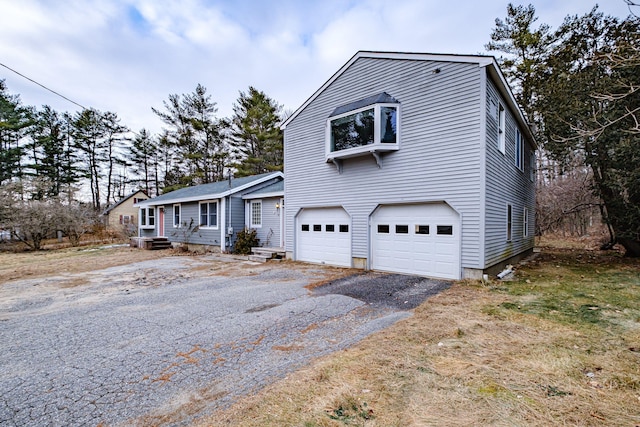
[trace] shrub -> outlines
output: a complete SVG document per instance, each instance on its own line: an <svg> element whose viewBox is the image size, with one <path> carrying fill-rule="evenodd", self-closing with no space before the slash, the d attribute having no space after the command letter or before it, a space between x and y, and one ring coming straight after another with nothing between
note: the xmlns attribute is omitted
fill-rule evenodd
<svg viewBox="0 0 640 427"><path fill-rule="evenodd" d="M257 237L257 231L254 229L249 229L245 228L239 232L238 232L234 246L233 253L247 255L251 253L251 248L254 247L259 246L259 240Z"/></svg>

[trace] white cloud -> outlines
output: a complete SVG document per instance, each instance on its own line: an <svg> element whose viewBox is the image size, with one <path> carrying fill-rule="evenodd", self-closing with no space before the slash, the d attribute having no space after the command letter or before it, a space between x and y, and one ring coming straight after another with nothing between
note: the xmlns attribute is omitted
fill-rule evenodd
<svg viewBox="0 0 640 427"><path fill-rule="evenodd" d="M157 133L162 125L150 108L159 108L170 93L190 93L200 83L206 86L218 105L220 116L230 115L238 93L252 85L294 110L358 50L385 50L448 53L480 53L488 39L496 17L504 18L507 2L460 0L454 3L431 0L345 0L264 2L256 0L92 0L49 1L45 0L4 1L0 18L0 61L83 105L116 112L125 124L138 131L143 126ZM48 104L61 111L76 110L75 106L1 67L0 78L6 79L10 92L20 94L24 104L38 106ZM556 28L567 14L584 14L592 8L580 0L564 0L559 7L558 1L540 0L536 2L540 23L548 23ZM606 13L626 16L628 12L623 0L611 0L600 9Z"/></svg>

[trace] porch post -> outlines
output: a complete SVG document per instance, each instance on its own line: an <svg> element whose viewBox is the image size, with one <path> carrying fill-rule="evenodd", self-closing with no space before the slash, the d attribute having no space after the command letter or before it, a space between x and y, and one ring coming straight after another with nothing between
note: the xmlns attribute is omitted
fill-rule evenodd
<svg viewBox="0 0 640 427"><path fill-rule="evenodd" d="M226 250L226 197L222 197L220 201L220 229L219 227L220 235L220 252L225 254Z"/></svg>

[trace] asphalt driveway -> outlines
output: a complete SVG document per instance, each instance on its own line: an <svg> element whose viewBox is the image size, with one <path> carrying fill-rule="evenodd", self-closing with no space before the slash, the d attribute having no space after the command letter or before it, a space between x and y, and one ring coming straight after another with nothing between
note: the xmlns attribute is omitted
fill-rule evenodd
<svg viewBox="0 0 640 427"><path fill-rule="evenodd" d="M0 426L119 425L185 425L198 417L229 405L238 397L252 392L307 364L311 359L352 345L366 336L410 315L410 310L430 295L446 287L448 283L406 276L365 273L333 280L338 270L327 267L284 263L255 264L216 257L172 257L85 273L11 282L0 287ZM307 286L319 282L327 282L323 287Z"/></svg>

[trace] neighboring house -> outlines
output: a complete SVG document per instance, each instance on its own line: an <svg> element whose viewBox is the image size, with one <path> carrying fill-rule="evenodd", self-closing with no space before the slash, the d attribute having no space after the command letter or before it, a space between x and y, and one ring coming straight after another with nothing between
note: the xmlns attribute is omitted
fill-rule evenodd
<svg viewBox="0 0 640 427"><path fill-rule="evenodd" d="M206 250L219 250L223 252L231 251L237 235L245 226L256 229L262 245L266 242L267 237L280 236L280 222L272 220L272 209L278 203L280 207L283 191L269 190L261 195L246 200L242 197L267 189L272 188L284 179L282 172L274 172L182 188L136 204L139 209L139 237L165 237L174 243L201 245Z"/></svg>
<svg viewBox="0 0 640 427"><path fill-rule="evenodd" d="M123 231L130 234L134 234L137 232L138 208L133 206L139 202L149 198L145 192L141 190L138 190L106 209L103 213L105 225L108 228L112 230Z"/></svg>
<svg viewBox="0 0 640 427"><path fill-rule="evenodd" d="M452 279L482 277L483 273L496 271L533 250L534 242L535 174L535 141L529 127L493 57L402 53L358 52L283 123L285 156L286 242L287 256L296 260Z"/></svg>

